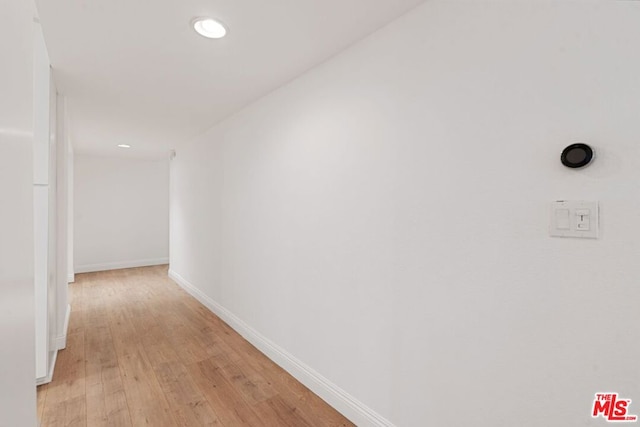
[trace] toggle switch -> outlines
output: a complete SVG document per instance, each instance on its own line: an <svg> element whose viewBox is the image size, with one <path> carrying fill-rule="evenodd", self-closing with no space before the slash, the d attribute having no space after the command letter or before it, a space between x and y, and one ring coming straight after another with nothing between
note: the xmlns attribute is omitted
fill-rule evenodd
<svg viewBox="0 0 640 427"><path fill-rule="evenodd" d="M583 231L590 231L590 213L589 209L575 209L576 225L576 230Z"/></svg>

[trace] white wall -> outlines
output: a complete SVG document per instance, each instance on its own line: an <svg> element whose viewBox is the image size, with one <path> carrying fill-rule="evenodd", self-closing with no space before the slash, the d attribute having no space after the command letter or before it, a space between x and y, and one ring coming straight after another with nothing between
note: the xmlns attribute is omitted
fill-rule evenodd
<svg viewBox="0 0 640 427"><path fill-rule="evenodd" d="M10 0L0 3L0 50L3 64L0 68L0 158L0 193L2 200L0 211L0 400L0 427L36 426L35 356L35 338L33 268L33 104L33 16L35 9L30 1Z"/></svg>
<svg viewBox="0 0 640 427"><path fill-rule="evenodd" d="M75 273L168 263L168 229L169 171L168 160L152 160L93 156L75 152L74 169L74 261Z"/></svg>
<svg viewBox="0 0 640 427"><path fill-rule="evenodd" d="M638 305L640 298L640 229L632 225L640 218L640 54L640 2L437 1L433 0L219 125L179 150L171 168L171 271L220 311L272 356L267 339L397 426L535 426L602 425L590 416L594 392L615 391L632 400L631 413L640 414L640 327ZM556 199L600 200L602 228L599 241L548 238L548 203ZM376 424L375 416L360 413L283 356L278 360L361 425ZM592 144L598 154L594 164L583 170L569 170L560 165L559 154L566 145L580 141Z"/></svg>

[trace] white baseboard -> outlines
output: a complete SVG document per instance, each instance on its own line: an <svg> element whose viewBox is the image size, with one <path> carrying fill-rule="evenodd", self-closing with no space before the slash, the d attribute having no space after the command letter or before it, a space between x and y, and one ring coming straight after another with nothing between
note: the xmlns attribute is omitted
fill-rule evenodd
<svg viewBox="0 0 640 427"><path fill-rule="evenodd" d="M139 267L169 264L169 258L158 258L156 259L148 259L128 261L114 262L102 263L77 266L75 268L75 273L84 273L102 271L121 269Z"/></svg>
<svg viewBox="0 0 640 427"><path fill-rule="evenodd" d="M62 333L57 336L56 339L55 345L58 350L66 349L66 345L69 323L71 310L71 306L67 305L66 315L65 316L65 320Z"/></svg>
<svg viewBox="0 0 640 427"><path fill-rule="evenodd" d="M47 375L44 377L36 378L36 386L43 385L51 382L52 381L56 363L57 359L58 350L54 350L53 352L52 350L51 361Z"/></svg>
<svg viewBox="0 0 640 427"><path fill-rule="evenodd" d="M53 376L57 359L58 351L66 348L67 335L69 324L71 310L71 306L67 304L67 307L63 329L63 333L56 337L55 341L53 344L54 350L51 350L50 363L47 375L43 377L36 378L36 385L41 385L46 384L52 381Z"/></svg>
<svg viewBox="0 0 640 427"><path fill-rule="evenodd" d="M70 283L74 283L75 281L75 274L73 273L69 273L68 275L67 282Z"/></svg>
<svg viewBox="0 0 640 427"><path fill-rule="evenodd" d="M334 384L291 354L256 331L228 310L207 296L177 273L170 269L169 276L186 291L224 321L268 357L319 396L338 411L357 425L363 427L367 426L374 427L395 427L392 423Z"/></svg>

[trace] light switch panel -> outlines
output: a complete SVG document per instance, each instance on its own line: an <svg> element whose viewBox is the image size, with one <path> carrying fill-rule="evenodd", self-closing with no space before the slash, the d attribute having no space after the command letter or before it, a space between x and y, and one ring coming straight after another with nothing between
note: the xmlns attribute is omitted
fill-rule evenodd
<svg viewBox="0 0 640 427"><path fill-rule="evenodd" d="M599 224L599 207L598 202L578 201L556 201L551 204L550 227L550 235L556 237L593 238L598 238Z"/></svg>

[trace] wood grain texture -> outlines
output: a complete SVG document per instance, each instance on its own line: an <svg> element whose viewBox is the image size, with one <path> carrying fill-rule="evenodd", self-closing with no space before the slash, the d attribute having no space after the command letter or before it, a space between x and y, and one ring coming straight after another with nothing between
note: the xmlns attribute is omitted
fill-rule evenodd
<svg viewBox="0 0 640 427"><path fill-rule="evenodd" d="M223 427L246 426L291 426L296 427L353 426L349 421L274 363L168 278L166 265L76 275L76 282L70 285L71 313L67 348L59 353L53 382L38 388L38 413L43 427L58 426L155 426L210 426Z"/></svg>

